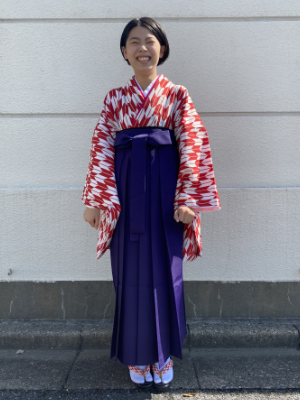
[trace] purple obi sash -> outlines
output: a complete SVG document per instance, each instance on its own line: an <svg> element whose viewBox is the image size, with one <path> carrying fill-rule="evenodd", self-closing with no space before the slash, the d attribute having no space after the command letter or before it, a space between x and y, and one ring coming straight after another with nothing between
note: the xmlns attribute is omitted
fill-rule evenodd
<svg viewBox="0 0 300 400"><path fill-rule="evenodd" d="M131 169L131 186L130 197L131 201L130 212L131 217L130 226L130 232L133 236L145 232L145 207L146 197L145 195L147 182L146 181L146 157L147 145L148 145L154 148L162 146L171 145L177 147L175 136L173 131L168 129L156 127L142 127L138 128L128 129L117 132L114 144L115 149L119 148L132 146Z"/></svg>

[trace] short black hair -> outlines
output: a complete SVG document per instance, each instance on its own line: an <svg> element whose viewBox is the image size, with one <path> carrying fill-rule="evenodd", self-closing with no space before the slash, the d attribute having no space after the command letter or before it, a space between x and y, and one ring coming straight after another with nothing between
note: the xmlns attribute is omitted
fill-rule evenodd
<svg viewBox="0 0 300 400"><path fill-rule="evenodd" d="M123 46L126 47L126 42L128 38L130 31L137 26L141 26L147 28L158 40L161 46L165 46L165 49L163 57L159 59L158 65L162 65L169 55L169 43L166 35L163 29L160 24L153 19L149 17L143 17L141 18L135 18L128 22L123 31L120 42L120 48L123 58L125 59L122 49ZM126 60L129 65L131 64Z"/></svg>

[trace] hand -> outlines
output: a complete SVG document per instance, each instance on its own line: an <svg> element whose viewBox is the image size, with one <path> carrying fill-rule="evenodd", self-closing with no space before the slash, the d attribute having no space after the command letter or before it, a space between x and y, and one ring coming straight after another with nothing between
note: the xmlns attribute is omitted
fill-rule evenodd
<svg viewBox="0 0 300 400"><path fill-rule="evenodd" d="M193 210L188 207L184 206L180 206L174 213L174 218L176 221L177 222L181 221L182 222L185 224L192 222L195 216L195 214Z"/></svg>
<svg viewBox="0 0 300 400"><path fill-rule="evenodd" d="M83 215L85 221L89 223L91 226L97 230L99 229L100 217L100 209L94 208L89 208L87 207Z"/></svg>

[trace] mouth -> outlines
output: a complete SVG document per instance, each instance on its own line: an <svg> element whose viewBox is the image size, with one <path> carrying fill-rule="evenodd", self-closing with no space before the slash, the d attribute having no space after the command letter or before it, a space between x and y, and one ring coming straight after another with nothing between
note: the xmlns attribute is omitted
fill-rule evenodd
<svg viewBox="0 0 300 400"><path fill-rule="evenodd" d="M152 58L149 56L141 56L137 57L137 60L141 62L146 62L150 60Z"/></svg>

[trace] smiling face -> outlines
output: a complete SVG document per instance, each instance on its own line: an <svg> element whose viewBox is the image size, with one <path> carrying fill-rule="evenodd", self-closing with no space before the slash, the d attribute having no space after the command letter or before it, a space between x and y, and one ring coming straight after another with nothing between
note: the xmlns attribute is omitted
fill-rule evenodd
<svg viewBox="0 0 300 400"><path fill-rule="evenodd" d="M131 30L128 36L125 48L123 45L122 49L125 59L129 61L135 72L135 75L151 75L156 74L156 67L160 58L163 57L165 46L161 46L157 38L146 28L141 26L137 26Z"/></svg>

